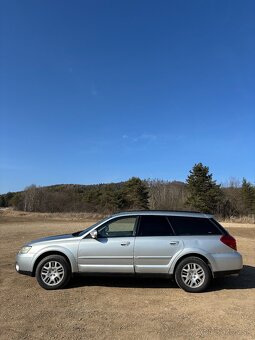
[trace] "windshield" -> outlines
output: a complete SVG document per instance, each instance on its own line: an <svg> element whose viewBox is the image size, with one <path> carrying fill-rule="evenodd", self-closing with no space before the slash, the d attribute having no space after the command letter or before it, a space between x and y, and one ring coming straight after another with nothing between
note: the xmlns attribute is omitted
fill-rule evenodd
<svg viewBox="0 0 255 340"><path fill-rule="evenodd" d="M74 236L81 236L85 234L91 230L105 221L109 219L109 216L97 222L84 230L71 234Z"/></svg>

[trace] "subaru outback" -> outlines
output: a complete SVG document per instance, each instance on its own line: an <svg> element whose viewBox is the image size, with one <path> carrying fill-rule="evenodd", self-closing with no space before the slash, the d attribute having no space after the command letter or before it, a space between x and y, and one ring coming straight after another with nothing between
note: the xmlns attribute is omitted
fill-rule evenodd
<svg viewBox="0 0 255 340"><path fill-rule="evenodd" d="M161 211L130 211L112 215L82 231L69 234L48 237L32 241L25 245L16 256L16 270L20 273L35 276L41 287L51 290L64 287L74 274L109 274L154 275L158 276L163 275L175 280L178 286L189 292L201 292L206 290L213 278L226 275L238 275L242 267L242 256L237 252L236 241L211 215L191 212Z"/></svg>

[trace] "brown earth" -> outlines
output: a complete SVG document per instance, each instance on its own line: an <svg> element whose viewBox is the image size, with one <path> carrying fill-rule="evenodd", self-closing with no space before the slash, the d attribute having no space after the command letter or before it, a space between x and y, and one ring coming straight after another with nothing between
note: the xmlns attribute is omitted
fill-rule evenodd
<svg viewBox="0 0 255 340"><path fill-rule="evenodd" d="M207 339L255 339L255 225L229 223L224 226L237 238L239 251L243 254L244 268L239 278L227 278L215 280L211 286L208 292L200 294L189 294L178 288L174 284L163 279L144 279L108 277L86 277L73 279L67 288L59 291L48 291L41 289L34 278L17 274L14 269L15 255L22 245L28 241L35 238L79 230L95 221L76 217L60 217L50 218L49 216L4 214L0 213L0 282L1 286L0 295L1 310L0 339L95 339L190 339L194 338Z"/></svg>

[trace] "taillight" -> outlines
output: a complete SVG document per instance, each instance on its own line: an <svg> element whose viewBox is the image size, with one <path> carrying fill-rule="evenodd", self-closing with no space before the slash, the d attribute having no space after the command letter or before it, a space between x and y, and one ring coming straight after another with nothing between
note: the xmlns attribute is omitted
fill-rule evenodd
<svg viewBox="0 0 255 340"><path fill-rule="evenodd" d="M224 243L226 245L235 250L237 250L237 247L235 238L230 235L223 235L220 239L220 241Z"/></svg>

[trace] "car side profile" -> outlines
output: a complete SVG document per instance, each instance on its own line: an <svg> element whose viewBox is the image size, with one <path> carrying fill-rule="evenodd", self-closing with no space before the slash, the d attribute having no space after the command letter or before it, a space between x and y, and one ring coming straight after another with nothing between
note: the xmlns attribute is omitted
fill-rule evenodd
<svg viewBox="0 0 255 340"><path fill-rule="evenodd" d="M179 287L189 292L201 292L206 290L213 278L228 275L238 275L242 267L242 255L237 252L235 239L214 219L212 215L190 212L164 211L130 211L112 215L82 231L69 234L48 237L29 242L19 252L16 257L16 269L18 273L36 276L38 282L43 288L52 290L62 288L66 285L74 274L111 274L154 275L158 276L163 275L175 280Z"/></svg>

